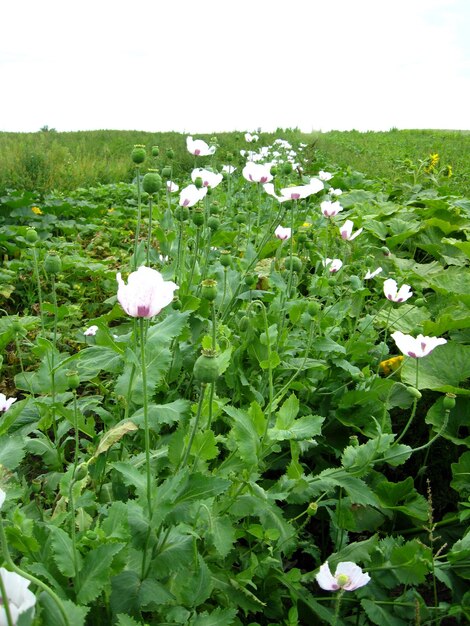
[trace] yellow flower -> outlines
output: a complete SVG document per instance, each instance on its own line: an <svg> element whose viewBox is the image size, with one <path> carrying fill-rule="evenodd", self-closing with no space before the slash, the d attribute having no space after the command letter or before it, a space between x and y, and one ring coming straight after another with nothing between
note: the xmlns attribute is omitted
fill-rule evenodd
<svg viewBox="0 0 470 626"><path fill-rule="evenodd" d="M37 206L33 206L32 208L31 206L31 210L34 214L38 215L42 215L43 214L42 210L38 207Z"/></svg>
<svg viewBox="0 0 470 626"><path fill-rule="evenodd" d="M401 355L380 362L379 367L380 372L385 376L391 375L393 373L400 367L403 361L404 357L405 356Z"/></svg>
<svg viewBox="0 0 470 626"><path fill-rule="evenodd" d="M308 228L312 226L312 224L308 222L304 222L302 225L303 228Z"/></svg>

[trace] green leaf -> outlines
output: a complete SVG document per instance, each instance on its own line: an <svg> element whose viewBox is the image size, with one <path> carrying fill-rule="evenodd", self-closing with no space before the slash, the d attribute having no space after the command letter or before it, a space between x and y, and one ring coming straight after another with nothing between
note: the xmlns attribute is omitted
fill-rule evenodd
<svg viewBox="0 0 470 626"><path fill-rule="evenodd" d="M270 353L269 358L260 361L260 367L263 369L270 369L268 368L274 369L279 365L281 361L279 355L276 351L272 350Z"/></svg>
<svg viewBox="0 0 470 626"><path fill-rule="evenodd" d="M408 622L401 619L393 615L393 605L383 606L371 600L366 599L362 599L361 604L371 622L379 626L407 626Z"/></svg>
<svg viewBox="0 0 470 626"><path fill-rule="evenodd" d="M236 539L235 530L232 523L228 517L217 517L212 518L209 530L209 535L219 555L224 559L232 549Z"/></svg>
<svg viewBox="0 0 470 626"><path fill-rule="evenodd" d="M143 626L143 622L138 622L131 617L125 614L120 614L116 616L118 620L117 622L117 626Z"/></svg>
<svg viewBox="0 0 470 626"><path fill-rule="evenodd" d="M299 409L299 402L297 398L293 392L285 401L277 413L276 428L281 429L288 429L293 423L298 413Z"/></svg>
<svg viewBox="0 0 470 626"><path fill-rule="evenodd" d="M392 550L390 557L390 562L392 566L394 574L401 584L408 584L417 585L425 582L426 576L431 571L433 557L431 549L423 544L418 540L412 540L400 546L395 546Z"/></svg>
<svg viewBox="0 0 470 626"><path fill-rule="evenodd" d="M72 540L69 536L63 529L53 526L49 526L49 530L52 538L51 542L54 560L60 572L65 576L69 578L75 577L74 556L74 549ZM82 566L82 558L79 552L75 550L75 555L77 562L77 567L80 572Z"/></svg>
<svg viewBox="0 0 470 626"><path fill-rule="evenodd" d="M219 607L210 613L206 611L197 615L189 621L189 626L231 626L235 619L237 613L236 609L223 609Z"/></svg>
<svg viewBox="0 0 470 626"><path fill-rule="evenodd" d="M26 443L24 437L18 436L5 436L0 438L0 464L10 470L15 470L20 464L24 456L25 452L24 448Z"/></svg>
<svg viewBox="0 0 470 626"><path fill-rule="evenodd" d="M180 587L178 596L181 598L183 606L196 607L204 603L211 595L213 587L210 570L201 555L198 554L197 563L197 567L192 569L188 572L184 571L185 584Z"/></svg>
<svg viewBox="0 0 470 626"><path fill-rule="evenodd" d="M41 608L42 623L48 626L64 626L64 619L54 599L46 592L42 592L39 596L38 600ZM88 607L80 607L68 600L61 599L62 604L69 621L69 624L75 626L84 626L86 616L89 610Z"/></svg>
<svg viewBox="0 0 470 626"><path fill-rule="evenodd" d="M110 429L102 436L93 456L94 459L109 449L113 445L122 439L125 435L138 429L137 425L130 420L125 420Z"/></svg>
<svg viewBox="0 0 470 626"><path fill-rule="evenodd" d="M459 389L459 384L470 377L470 345L464 345L453 342L448 343L437 347L427 356L419 359L418 380L418 389L430 389L436 391L470 395L470 389ZM409 359L404 364L401 371L403 382L412 386L416 386L416 363L414 359Z"/></svg>
<svg viewBox="0 0 470 626"><path fill-rule="evenodd" d="M435 433L439 432L441 436L451 441L457 445L464 445L470 448L470 435L465 437L470 419L470 403L467 397L457 397L455 406L450 412L447 423L445 425L446 415L443 405L443 399L441 396L429 410L425 418L425 422L432 425Z"/></svg>
<svg viewBox="0 0 470 626"><path fill-rule="evenodd" d="M216 438L212 430L199 432L195 435L192 450L192 455L201 461L205 461L215 459L219 455L219 451L217 447Z"/></svg>
<svg viewBox="0 0 470 626"><path fill-rule="evenodd" d="M234 440L240 458L250 465L257 465L260 446L260 439L256 429L256 426L251 416L246 412L231 406L225 406L224 410L234 421L230 435Z"/></svg>
<svg viewBox="0 0 470 626"><path fill-rule="evenodd" d="M470 495L470 450L461 455L457 463L452 463L451 466L453 478L450 484L452 488L463 496Z"/></svg>
<svg viewBox="0 0 470 626"><path fill-rule="evenodd" d="M80 573L80 588L77 594L77 601L81 604L88 604L97 597L108 583L111 563L114 557L125 545L124 543L107 543L99 546L88 553L85 558Z"/></svg>
<svg viewBox="0 0 470 626"><path fill-rule="evenodd" d="M74 365L77 369L81 380L89 380L97 376L100 371L104 371L113 373L117 373L122 366L123 360L122 354L118 353L113 348L101 346L91 346L79 352L75 361Z"/></svg>

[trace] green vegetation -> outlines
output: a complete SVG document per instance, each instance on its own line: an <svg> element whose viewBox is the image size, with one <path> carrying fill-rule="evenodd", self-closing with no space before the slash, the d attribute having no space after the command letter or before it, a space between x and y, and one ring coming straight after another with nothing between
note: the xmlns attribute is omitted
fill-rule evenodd
<svg viewBox="0 0 470 626"><path fill-rule="evenodd" d="M178 133L154 133L138 131L112 131L108 130L60 133L52 130L43 130L36 133L0 133L0 189L23 189L47 192L53 189L65 191L77 188L117 182L131 182L133 173L128 157L129 146L142 143L149 149L155 145L161 147L157 163L161 166L168 162L166 148L174 149L174 168L176 177L189 172L193 165L193 160L186 150L185 135ZM374 179L381 178L393 183L412 182L414 178L406 163L427 159L430 154L439 154L441 168L451 165L453 175L444 182L447 193L460 193L470 196L470 133L450 131L398 131L361 133L356 131L302 134L299 130L279 130L275 133L261 133L260 145L269 145L276 136L298 143L303 142L309 145L308 156L312 163L320 160L325 166L334 165L359 171ZM240 163L239 150L248 148L241 133L217 133L217 141L221 161L227 153L233 153ZM201 136L207 141L211 141L211 135Z"/></svg>
<svg viewBox="0 0 470 626"><path fill-rule="evenodd" d="M391 176L366 176L347 155L356 134L333 133L307 138L294 131L275 142L258 162L242 160L239 149L257 151L273 137L247 144L242 135L222 135L203 157L187 153L184 136L113 132L64 134L45 131L29 136L2 136L11 173L0 194L0 547L0 623L10 626L393 626L463 626L470 622L470 435L470 199L446 169L443 150L430 143L390 157ZM342 165L334 165L324 139L333 138L338 151ZM384 134L391 154L395 132ZM232 151L236 170L225 169Z"/></svg>

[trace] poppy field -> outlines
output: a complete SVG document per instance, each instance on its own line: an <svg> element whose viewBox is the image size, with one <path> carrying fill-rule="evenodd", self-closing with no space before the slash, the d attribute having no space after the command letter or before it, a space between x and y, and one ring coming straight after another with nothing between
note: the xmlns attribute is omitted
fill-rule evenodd
<svg viewBox="0 0 470 626"><path fill-rule="evenodd" d="M184 156L171 144L127 146L129 179L60 189L0 185L0 308L0 626L158 626L462 625L470 622L470 384L470 200L466 191L467 173L435 152L403 160L394 181L330 162L318 146L295 133L266 140L257 133L245 133L227 150L215 138L184 137Z"/></svg>

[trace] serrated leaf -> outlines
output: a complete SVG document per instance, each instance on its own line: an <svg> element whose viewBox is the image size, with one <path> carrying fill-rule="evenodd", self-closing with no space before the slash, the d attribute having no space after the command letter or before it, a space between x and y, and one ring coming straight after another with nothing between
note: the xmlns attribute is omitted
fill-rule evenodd
<svg viewBox="0 0 470 626"><path fill-rule="evenodd" d="M226 557L232 549L236 538L235 534L235 530L229 518L227 517L216 517L211 520L211 524L209 534L218 553L222 558Z"/></svg>
<svg viewBox="0 0 470 626"><path fill-rule="evenodd" d="M178 592L184 606L193 607L197 607L206 601L211 595L213 587L210 570L201 555L198 555L197 566L196 570L188 571L189 577L185 573L186 583Z"/></svg>
<svg viewBox="0 0 470 626"><path fill-rule="evenodd" d="M42 609L41 613L44 624L48 626L64 626L64 619L55 601L46 592L42 592L38 599ZM78 606L70 601L62 599L61 602L67 616L69 624L75 626L84 626L86 616L89 610L89 607Z"/></svg>
<svg viewBox="0 0 470 626"><path fill-rule="evenodd" d="M223 609L219 607L210 613L206 611L193 617L189 623L190 626L231 626L235 620L237 609Z"/></svg>
<svg viewBox="0 0 470 626"><path fill-rule="evenodd" d="M117 626L143 626L143 622L138 622L131 617L125 614L121 614L117 615L118 620L117 622Z"/></svg>
<svg viewBox="0 0 470 626"><path fill-rule="evenodd" d="M235 440L239 456L249 464L257 465L258 461L258 455L260 447L260 438L252 419L248 413L240 409L230 406L225 406L224 410L234 421L232 428L231 434Z"/></svg>
<svg viewBox="0 0 470 626"><path fill-rule="evenodd" d="M107 543L99 546L88 553L84 559L79 578L80 582L80 588L77 594L77 601L81 604L88 604L98 596L110 579L109 571L114 556L126 545L122 543Z"/></svg>
<svg viewBox="0 0 470 626"><path fill-rule="evenodd" d="M74 554L73 542L67 533L62 529L54 526L50 526L51 540L54 560L60 572L65 576L70 578L75 577ZM78 570L80 571L82 567L82 558L79 552L77 550L75 554Z"/></svg>

